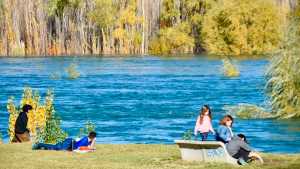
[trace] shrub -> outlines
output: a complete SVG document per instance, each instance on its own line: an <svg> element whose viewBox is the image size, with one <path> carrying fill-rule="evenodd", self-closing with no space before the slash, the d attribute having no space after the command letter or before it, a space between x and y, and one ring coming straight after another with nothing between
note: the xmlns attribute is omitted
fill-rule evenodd
<svg viewBox="0 0 300 169"><path fill-rule="evenodd" d="M62 130L60 126L61 121L59 117L54 113L52 113L50 117L47 119L45 128L41 128L41 130L39 130L36 141L46 143L55 144L64 140L68 136L67 133Z"/></svg>
<svg viewBox="0 0 300 169"><path fill-rule="evenodd" d="M223 72L224 76L231 77L235 77L240 75L240 73L237 67L228 59L224 59L222 60L223 62Z"/></svg>
<svg viewBox="0 0 300 169"><path fill-rule="evenodd" d="M66 69L66 73L68 74L68 78L71 79L77 79L80 75L80 74L77 69L77 65L74 63L70 64Z"/></svg>
<svg viewBox="0 0 300 169"><path fill-rule="evenodd" d="M191 130L187 130L187 131L183 133L182 139L185 140L191 140L193 135L193 132Z"/></svg>

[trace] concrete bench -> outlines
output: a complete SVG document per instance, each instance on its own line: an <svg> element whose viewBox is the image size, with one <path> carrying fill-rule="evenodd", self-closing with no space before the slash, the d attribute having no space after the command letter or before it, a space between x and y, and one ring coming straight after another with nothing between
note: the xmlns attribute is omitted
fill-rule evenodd
<svg viewBox="0 0 300 169"><path fill-rule="evenodd" d="M203 141L183 140L175 140L175 142L179 147L181 152L181 156L183 160L189 161L193 161L214 162L221 162L233 164L237 165L237 160L230 156L226 149L225 145L221 142L215 141Z"/></svg>

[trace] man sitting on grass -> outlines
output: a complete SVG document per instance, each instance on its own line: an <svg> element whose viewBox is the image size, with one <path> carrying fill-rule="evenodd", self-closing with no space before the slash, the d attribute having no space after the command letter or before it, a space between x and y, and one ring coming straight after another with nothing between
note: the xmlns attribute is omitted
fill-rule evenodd
<svg viewBox="0 0 300 169"><path fill-rule="evenodd" d="M242 134L238 134L238 135L233 137L226 145L226 148L228 152L233 158L237 159L239 164L242 165L248 164L246 163L249 162L254 159L258 159L261 163L263 163L263 159L260 156L260 155L253 151L253 150L249 145L247 142L246 136Z"/></svg>
<svg viewBox="0 0 300 169"><path fill-rule="evenodd" d="M90 132L89 135L82 138L78 141L73 140L75 139L69 138L66 139L62 142L58 143L54 145L52 144L38 143L33 145L32 148L34 150L65 150L72 151L77 149L90 150L95 150L96 132Z"/></svg>

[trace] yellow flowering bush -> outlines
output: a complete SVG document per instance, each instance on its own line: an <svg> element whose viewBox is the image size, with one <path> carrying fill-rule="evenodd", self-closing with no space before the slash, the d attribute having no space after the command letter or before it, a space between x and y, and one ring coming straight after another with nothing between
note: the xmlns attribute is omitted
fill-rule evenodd
<svg viewBox="0 0 300 169"><path fill-rule="evenodd" d="M20 107L17 107L14 102L14 98L10 97L8 100L7 109L9 113L9 122L8 131L10 140L11 142L14 137L15 133L14 132L16 120L23 106L23 105L28 104L32 106L33 108L32 110L28 112L27 117L28 115L28 119L27 128L29 129L31 136L35 137L38 129L42 129L45 128L46 122L47 120L51 115L54 110L53 109L53 94L49 89L48 91L45 100L44 105L40 104L40 97L38 92L36 91L33 92L31 88L25 86L23 95L20 103Z"/></svg>

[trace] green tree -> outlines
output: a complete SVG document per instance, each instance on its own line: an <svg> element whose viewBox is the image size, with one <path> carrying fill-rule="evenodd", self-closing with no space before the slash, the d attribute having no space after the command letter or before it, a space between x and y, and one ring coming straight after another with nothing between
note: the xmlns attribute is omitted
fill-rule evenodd
<svg viewBox="0 0 300 169"><path fill-rule="evenodd" d="M270 63L267 73L267 78L266 93L268 94L273 114L274 114L279 118L300 118L300 55L300 22L299 18L292 20L289 26L287 33L280 49L273 57Z"/></svg>
<svg viewBox="0 0 300 169"><path fill-rule="evenodd" d="M269 53L277 49L282 37L282 28L281 22L283 18L278 8L273 1L267 0L223 0L216 5L206 14L203 22L202 37L204 41L204 47L209 53L223 55L248 55Z"/></svg>

